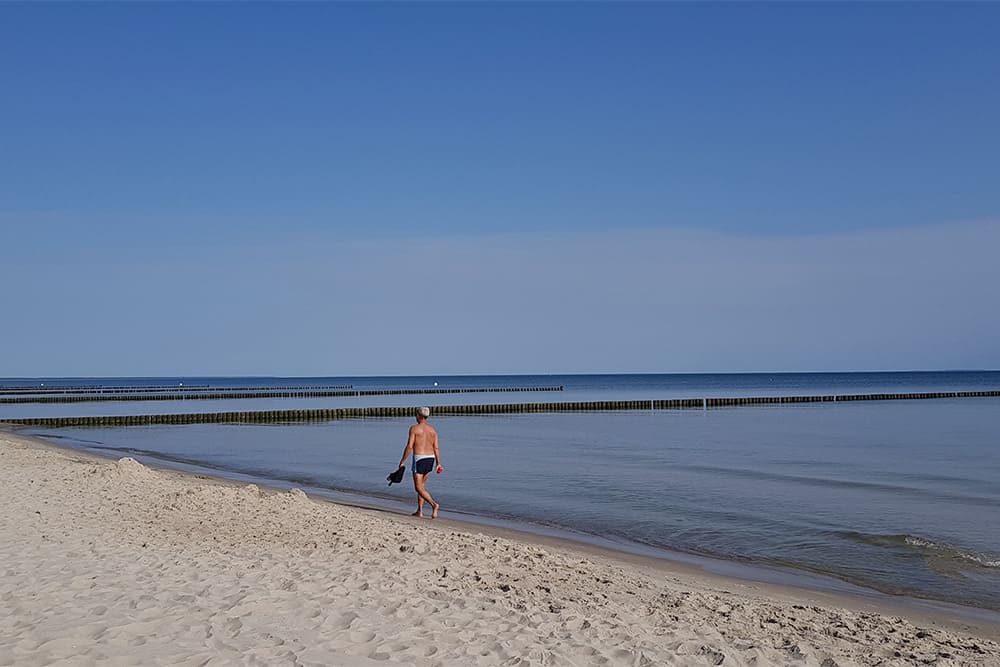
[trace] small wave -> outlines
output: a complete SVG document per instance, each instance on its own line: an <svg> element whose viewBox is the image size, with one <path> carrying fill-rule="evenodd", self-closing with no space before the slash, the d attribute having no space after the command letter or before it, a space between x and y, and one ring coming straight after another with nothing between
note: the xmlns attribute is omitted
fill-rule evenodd
<svg viewBox="0 0 1000 667"><path fill-rule="evenodd" d="M980 553L923 537L906 534L892 534L886 535L861 533L851 531L839 533L841 537L857 542L889 548L910 548L917 551L939 556L943 556L987 568L1000 568L1000 558L993 555Z"/></svg>
<svg viewBox="0 0 1000 667"><path fill-rule="evenodd" d="M46 440L65 440L71 442L80 443L88 446L93 445L103 445L103 441L89 440L80 437L46 433L38 433L35 437L40 437Z"/></svg>
<svg viewBox="0 0 1000 667"><path fill-rule="evenodd" d="M906 495L919 500L933 500L951 503L983 505L993 508L997 502L995 485L988 485L987 495L980 495L942 489L927 488L904 483L851 479L803 474L792 474L767 470L699 464L675 464L674 468L720 476L773 482L785 485L793 484L808 487L820 487L838 489L855 489L877 493L891 494L895 496ZM963 480L967 485L970 480Z"/></svg>
<svg viewBox="0 0 1000 667"><path fill-rule="evenodd" d="M967 551L918 537L906 535L904 540L906 544L916 547L945 553L947 555L974 562L984 567L991 568L1000 568L1000 559L994 559L985 555Z"/></svg>

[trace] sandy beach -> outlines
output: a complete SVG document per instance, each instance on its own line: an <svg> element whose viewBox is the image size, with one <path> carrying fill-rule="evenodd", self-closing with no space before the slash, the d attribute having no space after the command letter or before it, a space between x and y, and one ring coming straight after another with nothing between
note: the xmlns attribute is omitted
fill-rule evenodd
<svg viewBox="0 0 1000 667"><path fill-rule="evenodd" d="M447 520L430 521L313 500L300 491L282 492L145 467L131 459L107 460L53 446L0 431L0 665L185 664L420 665L910 665L1000 665L1000 626L871 600L721 578L673 563L618 556L566 543L486 532L478 527Z"/></svg>

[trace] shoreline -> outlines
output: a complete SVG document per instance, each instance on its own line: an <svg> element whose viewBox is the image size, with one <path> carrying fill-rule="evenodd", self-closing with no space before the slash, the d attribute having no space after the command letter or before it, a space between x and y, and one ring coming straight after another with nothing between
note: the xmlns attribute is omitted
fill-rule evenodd
<svg viewBox="0 0 1000 667"><path fill-rule="evenodd" d="M464 512L458 518L445 507L446 515L437 521L457 530L476 531L526 542L579 550L612 559L632 560L655 567L679 568L689 573L754 584L773 586L804 594L825 594L845 598L841 601L846 607L853 603L868 602L899 613L926 614L975 622L980 621L995 626L1000 636L1000 610L960 604L948 601L887 592L826 573L786 566L742 561L627 542L620 542L598 535L583 533L560 527ZM240 486L250 484L272 492L287 492L293 489L303 489L311 499L366 511L383 512L390 516L409 519L410 510L395 507L400 501L356 492L319 488L284 480L272 480L251 475L149 456L129 455L151 468L201 480L212 480L220 484ZM22 435L16 431L22 426L0 423L0 435L10 433L56 450L76 453L103 461L118 461L121 456L56 444L39 435Z"/></svg>
<svg viewBox="0 0 1000 667"><path fill-rule="evenodd" d="M0 432L0 492L8 510L0 519L0 555L7 571L0 581L0 663L39 664L75 656L199 662L208 659L294 659L311 664L365 665L382 658L415 665L486 664L691 664L827 664L1000 664L999 624L868 599L724 577L692 566L447 519L427 520L313 500L300 491L273 491L212 477L146 467L130 459L113 460L18 434Z"/></svg>
<svg viewBox="0 0 1000 667"><path fill-rule="evenodd" d="M444 509L446 516L439 519L458 530L485 532L525 542L540 543L591 552L610 558L633 559L651 564L684 569L688 572L756 584L770 585L807 594L822 593L843 597L841 604L849 606L863 601L878 605L902 614L923 614L986 623L995 626L1000 636L1000 610L932 598L923 598L904 593L893 593L823 572L770 563L745 561L624 541L556 526L465 512ZM250 484L276 492L303 489L315 500L353 508L386 513L395 517L409 518L409 510L398 500L351 491L313 487L292 481L262 478L250 474L203 466L196 463L135 454L128 455L155 469L236 486ZM57 444L40 435L23 435L16 432L24 426L0 422L0 434L12 433L42 445L97 458L103 461L117 461L122 455Z"/></svg>

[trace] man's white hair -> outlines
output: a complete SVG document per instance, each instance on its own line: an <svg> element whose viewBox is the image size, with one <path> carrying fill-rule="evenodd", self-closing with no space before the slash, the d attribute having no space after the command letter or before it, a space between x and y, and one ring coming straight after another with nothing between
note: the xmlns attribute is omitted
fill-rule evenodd
<svg viewBox="0 0 1000 667"><path fill-rule="evenodd" d="M416 412L417 415L426 418L430 416L430 407L419 407Z"/></svg>

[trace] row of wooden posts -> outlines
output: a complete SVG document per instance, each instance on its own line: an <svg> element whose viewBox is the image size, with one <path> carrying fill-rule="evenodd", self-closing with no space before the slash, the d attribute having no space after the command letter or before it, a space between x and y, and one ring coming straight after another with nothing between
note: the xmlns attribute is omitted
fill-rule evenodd
<svg viewBox="0 0 1000 667"><path fill-rule="evenodd" d="M488 404L471 405L437 406L431 409L434 416L504 414L543 412L602 411L684 409L755 405L855 401L913 400L949 398L1000 397L1000 391L962 391L954 392L893 393L814 396L786 396L726 397L683 399L600 401L550 403ZM167 424L218 423L265 423L323 421L354 418L409 417L414 414L414 407L383 406L302 410L287 410L147 415L61 417L48 417L5 420L10 424L39 427L98 427Z"/></svg>
<svg viewBox="0 0 1000 667"><path fill-rule="evenodd" d="M40 387L0 387L0 395L15 394L52 394L56 393L77 394L92 394L165 393L198 392L212 391L217 392L248 391L311 390L340 390L353 389L353 385L287 386L266 386L212 387L208 385L190 385L136 386L116 386Z"/></svg>
<svg viewBox="0 0 1000 667"><path fill-rule="evenodd" d="M514 387L391 389L365 390L314 390L256 391L182 394L178 393L144 394L128 394L118 395L106 394L94 395L90 394L45 396L0 396L0 404L45 403L67 403L121 401L209 400L220 400L266 398L350 397L421 394L479 393L512 392L546 392L563 391L563 386L556 387Z"/></svg>

